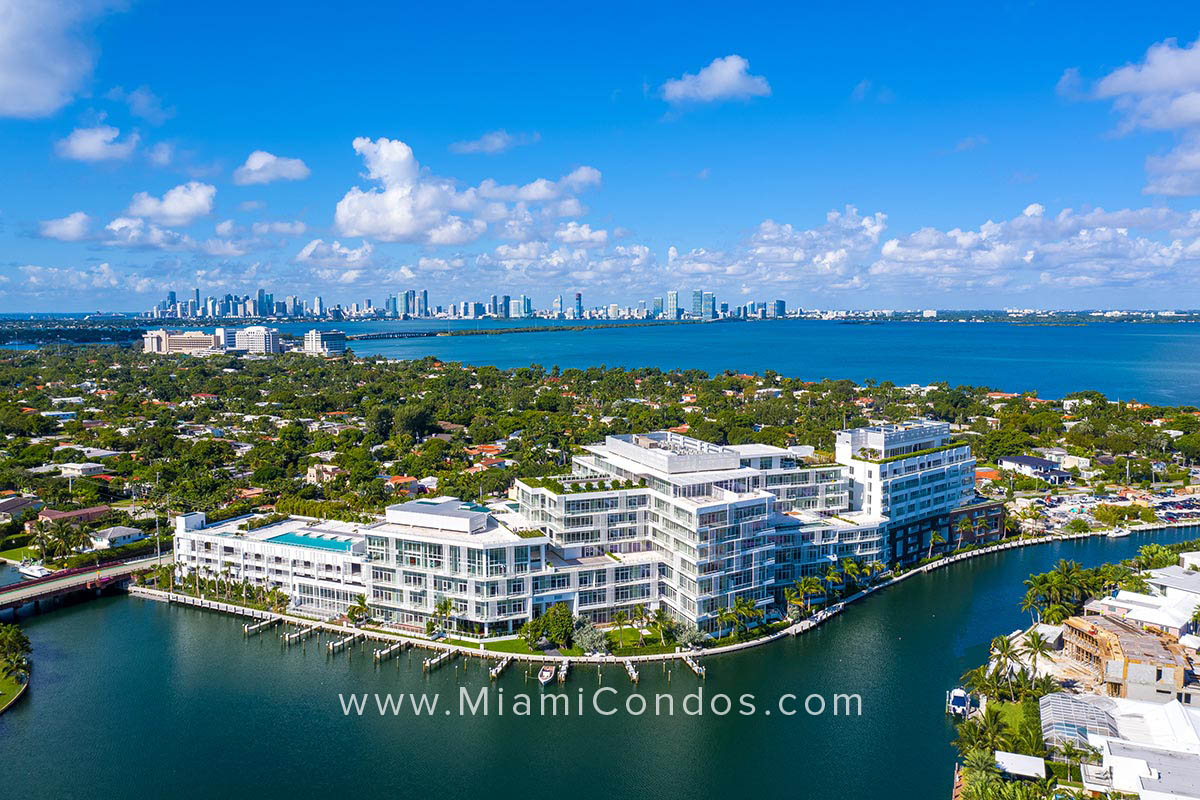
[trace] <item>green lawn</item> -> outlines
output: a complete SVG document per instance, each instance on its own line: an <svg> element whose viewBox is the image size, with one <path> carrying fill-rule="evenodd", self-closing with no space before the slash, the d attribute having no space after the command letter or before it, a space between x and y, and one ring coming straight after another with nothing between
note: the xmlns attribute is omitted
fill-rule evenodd
<svg viewBox="0 0 1200 800"><path fill-rule="evenodd" d="M6 677L0 676L0 709L4 708L12 701L20 687L20 685L14 677Z"/></svg>
<svg viewBox="0 0 1200 800"><path fill-rule="evenodd" d="M17 561L21 561L27 558L36 558L36 553L31 547L20 547L4 551L0 551L0 558Z"/></svg>
<svg viewBox="0 0 1200 800"><path fill-rule="evenodd" d="M492 652L522 654L527 655L546 655L543 651L531 650L522 638L510 639L485 643L485 649ZM559 649L560 655L576 657L584 655L581 649L575 648ZM477 643L462 642L465 646L478 647ZM460 642L456 641L452 643L458 644Z"/></svg>
<svg viewBox="0 0 1200 800"><path fill-rule="evenodd" d="M1006 726L1011 730L1017 730L1020 726L1023 720L1023 711L1020 703L1008 702L1002 702L989 699L988 703L989 707L994 705L999 709L1002 719Z"/></svg>

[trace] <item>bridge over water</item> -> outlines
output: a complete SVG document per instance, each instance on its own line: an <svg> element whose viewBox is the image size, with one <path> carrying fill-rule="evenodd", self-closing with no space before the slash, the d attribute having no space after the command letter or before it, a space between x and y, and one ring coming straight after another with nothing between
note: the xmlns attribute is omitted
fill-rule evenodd
<svg viewBox="0 0 1200 800"><path fill-rule="evenodd" d="M346 336L347 341L422 338L435 336L449 333L449 330L432 330L430 331L389 331L369 333L351 334Z"/></svg>
<svg viewBox="0 0 1200 800"><path fill-rule="evenodd" d="M32 603L38 606L42 601L78 592L91 591L99 592L106 588L123 583L135 571L154 565L159 559L155 556L113 563L98 567L82 567L56 573L43 578L19 582L0 588L0 611L12 609L14 620L21 606Z"/></svg>

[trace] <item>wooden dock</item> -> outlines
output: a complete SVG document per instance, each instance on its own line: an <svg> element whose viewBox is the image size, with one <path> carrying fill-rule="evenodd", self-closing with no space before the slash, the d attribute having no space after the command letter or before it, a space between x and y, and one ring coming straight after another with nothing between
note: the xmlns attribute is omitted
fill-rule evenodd
<svg viewBox="0 0 1200 800"><path fill-rule="evenodd" d="M301 642L320 630L320 625L313 625L295 632L283 634L282 639L284 644L289 647L296 642Z"/></svg>
<svg viewBox="0 0 1200 800"><path fill-rule="evenodd" d="M411 642L403 641L399 641L381 649L378 648L374 650L373 659L375 663L380 663L391 658L398 653L404 651L412 646Z"/></svg>
<svg viewBox="0 0 1200 800"><path fill-rule="evenodd" d="M498 679L505 669L510 665L513 660L512 656L507 656L502 659L493 667L489 669L489 676L492 681Z"/></svg>
<svg viewBox="0 0 1200 800"><path fill-rule="evenodd" d="M685 663L696 675L702 679L706 677L706 667L699 664L699 663L692 655L686 655L682 658Z"/></svg>
<svg viewBox="0 0 1200 800"><path fill-rule="evenodd" d="M258 623L244 623L243 628L244 636L248 637L256 635L261 632L272 628L281 623L280 618L271 618Z"/></svg>
<svg viewBox="0 0 1200 800"><path fill-rule="evenodd" d="M331 655L335 654L341 650L347 648L355 642L366 639L366 633L354 633L338 641L332 641L327 644L327 652Z"/></svg>
<svg viewBox="0 0 1200 800"><path fill-rule="evenodd" d="M458 654L458 650L447 650L442 652L438 655L424 660L422 664L422 670L426 672L430 672L452 659Z"/></svg>

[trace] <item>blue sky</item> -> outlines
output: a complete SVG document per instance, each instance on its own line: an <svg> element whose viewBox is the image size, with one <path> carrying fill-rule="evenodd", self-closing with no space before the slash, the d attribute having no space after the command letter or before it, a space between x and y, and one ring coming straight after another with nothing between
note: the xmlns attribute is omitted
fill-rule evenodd
<svg viewBox="0 0 1200 800"><path fill-rule="evenodd" d="M0 0L0 311L145 309L170 289L217 294L271 290L344 303L427 286L436 305L496 293L529 294L544 307L554 294L582 291L588 304L637 302L668 290L712 289L727 303L782 297L806 307L1197 307L1200 299L1200 49L1200 20L1188 4L1148 4L1131 16L1123 5L1042 3L906 8L892 4L739 10L722 3L564 11L561 5L427 4L265 4Z"/></svg>

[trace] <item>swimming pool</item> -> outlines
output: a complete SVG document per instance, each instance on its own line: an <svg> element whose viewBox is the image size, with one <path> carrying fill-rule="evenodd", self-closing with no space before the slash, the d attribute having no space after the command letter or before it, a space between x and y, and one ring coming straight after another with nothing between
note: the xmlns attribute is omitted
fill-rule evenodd
<svg viewBox="0 0 1200 800"><path fill-rule="evenodd" d="M272 537L266 540L273 543L287 544L326 550L347 552L353 547L353 540L347 539L335 539L327 538L317 535L306 534L292 531Z"/></svg>

